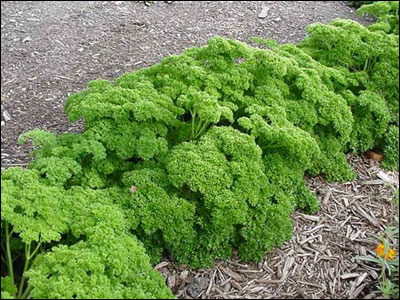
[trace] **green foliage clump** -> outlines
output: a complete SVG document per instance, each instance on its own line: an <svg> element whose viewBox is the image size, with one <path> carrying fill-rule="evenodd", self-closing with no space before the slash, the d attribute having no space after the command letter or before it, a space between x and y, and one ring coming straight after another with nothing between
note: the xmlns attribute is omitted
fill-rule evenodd
<svg viewBox="0 0 400 300"><path fill-rule="evenodd" d="M385 158L383 162L383 164L386 168L395 170L399 171L399 159L400 155L399 146L399 127L394 125L389 127L388 132L385 134L383 142L381 147L382 147Z"/></svg>
<svg viewBox="0 0 400 300"><path fill-rule="evenodd" d="M98 235L85 241L81 241L69 247L65 245L55 247L37 260L35 266L28 272L29 282L33 287L33 294L36 299L171 299L172 295L165 285L164 281L161 276L152 270L149 260L142 245L133 237L125 235L121 236L104 236Z"/></svg>
<svg viewBox="0 0 400 300"><path fill-rule="evenodd" d="M383 31L387 33L391 33L399 35L399 1L375 1L375 2L365 5L358 9L357 13L362 16L367 15L372 16L376 18L376 23L373 24L368 28L373 31Z"/></svg>
<svg viewBox="0 0 400 300"><path fill-rule="evenodd" d="M324 174L328 180L349 181L355 176L346 160L346 152L366 150L379 145L392 155L396 132L388 126L398 123L398 101L398 60L398 37L381 32L374 32L351 21L337 21L329 25L317 24L309 28L309 36L298 47L291 44L280 46L269 41L256 40L270 49L265 50L222 38L213 38L205 47L189 49L182 54L168 57L154 66L123 75L113 83L103 80L92 81L87 89L69 97L65 106L67 117L74 122L83 119L85 127L82 133L57 135L38 130L23 134L21 142L33 141L36 147L29 170L11 169L2 174L2 243L17 253L25 253L26 265L17 296L59 298L144 297L155 298L172 296L150 266L167 254L179 263L195 267L209 266L217 259L228 259L236 250L243 261L259 261L266 251L288 240L292 234L291 214L298 208L313 213L319 208L318 200L305 185L304 174ZM12 263L8 263L8 275L15 284ZM386 162L392 164L393 157Z"/></svg>
<svg viewBox="0 0 400 300"><path fill-rule="evenodd" d="M173 297L166 287L160 275L153 271L144 248L134 237L128 236L128 225L123 210L114 201L113 193L120 192L116 189L93 190L77 186L66 189L57 182L48 181L43 171L14 168L3 171L1 179L1 208L2 242L5 250L2 257L7 267L8 277L2 279L2 298L14 297L20 299L32 298L37 299L68 299L107 298L111 299L154 298L166 299ZM24 266L22 272L14 267L22 263ZM22 277L17 288L16 277ZM60 182L65 179L61 177Z"/></svg>
<svg viewBox="0 0 400 300"><path fill-rule="evenodd" d="M327 25L317 23L312 25L308 28L309 36L302 41L299 46L321 64L336 69L342 73L346 80L345 85L336 85L335 92L343 96L351 108L354 119L354 124L349 146L352 151L364 151L379 146L386 147L380 144L380 139L389 140L385 136L388 132L389 125L394 126L399 126L399 36L378 31L372 31L353 21L336 20ZM394 161L389 158L385 166L389 166Z"/></svg>
<svg viewBox="0 0 400 300"><path fill-rule="evenodd" d="M17 288L12 280L9 276L5 277L1 277L1 299L16 299L11 295L16 295L18 291Z"/></svg>

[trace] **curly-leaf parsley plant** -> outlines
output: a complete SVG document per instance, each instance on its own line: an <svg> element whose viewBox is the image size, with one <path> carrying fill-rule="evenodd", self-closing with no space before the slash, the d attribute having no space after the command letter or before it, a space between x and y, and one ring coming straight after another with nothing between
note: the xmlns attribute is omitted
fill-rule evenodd
<svg viewBox="0 0 400 300"><path fill-rule="evenodd" d="M2 274L8 274L1 279L1 299L126 299L173 298L160 275L153 271L142 244L135 238L128 235L126 218L123 211L112 202L113 190L95 190L78 187L67 189L59 185L49 185L49 178L44 178L46 173L35 170L24 170L16 168L4 171L1 176L1 212Z"/></svg>
<svg viewBox="0 0 400 300"><path fill-rule="evenodd" d="M375 2L363 6L357 10L357 13L362 16L367 15L375 17L376 23L369 26L369 29L375 31L383 31L387 33L391 33L399 35L399 1L375 1Z"/></svg>
<svg viewBox="0 0 400 300"><path fill-rule="evenodd" d="M384 166L390 169L399 169L399 136L398 132L399 122L399 35L388 34L381 30L373 30L365 27L353 21L345 20L336 20L328 25L318 23L309 26L307 38L300 42L299 46L316 60L324 65L340 71L345 81L337 82L333 86L335 93L342 95L346 100L351 109L354 119L354 124L349 144L350 149L357 152L364 151L377 147L385 154L386 159ZM377 5L387 5L382 3Z"/></svg>
<svg viewBox="0 0 400 300"><path fill-rule="evenodd" d="M25 134L21 141L33 140L36 146L29 169L11 177L26 176L50 195L58 193L62 203L57 222L65 220L57 238L46 242L45 253L36 259L27 275L37 295L50 294L58 287L58 270L64 274L63 280L76 284L81 276L106 276L104 291L127 293L115 280L128 289L140 285L126 280L124 271L116 271L121 277L113 277L114 267L101 253L111 251L112 245L102 244L103 231L125 243L143 243L153 265L166 254L178 263L196 267L210 266L217 259L228 259L236 250L242 260L259 261L265 252L288 240L292 234L291 214L298 208L311 212L318 210L318 201L305 185L305 173L325 175L328 180L348 181L355 176L346 160L346 152L353 150L360 151L387 141L393 148L396 132L392 130L389 138L383 138L389 125L396 122L393 116L396 83L390 78L396 71L394 62L385 51L394 52L398 44L391 36L386 44L382 40L387 33L374 33L349 21L336 21L326 28L318 24L300 47L293 45L275 45L266 51L235 41L214 37L205 47L189 49L180 55L167 57L159 64L123 75L113 83L103 80L91 81L87 90L69 96L65 108L70 121L84 120L83 133L57 135L38 130ZM48 198L42 195L37 199L26 192L31 186L28 182L12 183L18 198L41 202ZM93 269L77 277L67 270L84 268L79 255L89 255L94 261ZM112 213L92 217L92 210L82 209L83 203L108 207ZM338 47L349 34L356 40L356 31L366 36L349 45L350 49ZM147 264L141 265L147 277L142 285L147 294L147 279L154 275ZM92 295L79 288L79 297L98 297L94 288ZM121 253L121 264L129 266L138 260L125 261ZM51 278L48 291L40 278ZM324 44L321 40L322 31L328 41ZM76 258L65 260L59 259L63 255ZM374 54L364 53L367 46ZM42 240L35 239L33 249ZM374 72L380 72L381 79L375 76ZM70 267L69 262L79 264ZM365 47L357 46L364 41ZM92 208L100 213L104 210ZM160 286L157 291L165 292Z"/></svg>

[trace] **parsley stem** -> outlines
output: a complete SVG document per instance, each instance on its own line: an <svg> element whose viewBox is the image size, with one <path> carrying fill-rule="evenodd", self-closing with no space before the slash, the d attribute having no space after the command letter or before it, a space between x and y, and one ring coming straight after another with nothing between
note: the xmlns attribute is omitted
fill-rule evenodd
<svg viewBox="0 0 400 300"><path fill-rule="evenodd" d="M199 122L195 131L194 139L196 139L197 136L200 130L203 125L203 124L202 120L199 120Z"/></svg>
<svg viewBox="0 0 400 300"><path fill-rule="evenodd" d="M28 284L28 287L24 293L21 297L21 299L28 299L29 296L30 298L30 293L31 293L33 289L31 285L30 287Z"/></svg>
<svg viewBox="0 0 400 300"><path fill-rule="evenodd" d="M33 257L34 259L34 257L40 248L42 244L40 243L38 243L37 247L35 249L31 254L29 259L32 260Z"/></svg>
<svg viewBox="0 0 400 300"><path fill-rule="evenodd" d="M15 283L13 266L13 262L12 257L10 245L10 239L12 234L12 230L10 233L9 229L9 225L8 222L5 222L6 243L6 247L7 253L6 251L7 260L8 274L10 277L13 284Z"/></svg>
<svg viewBox="0 0 400 300"><path fill-rule="evenodd" d="M209 123L210 122L205 122L200 130L197 134L194 139L195 139L202 135L205 129L208 127Z"/></svg>
<svg viewBox="0 0 400 300"><path fill-rule="evenodd" d="M192 139L194 139L195 131L195 119L196 113L194 113L191 111L190 111L192 118Z"/></svg>
<svg viewBox="0 0 400 300"><path fill-rule="evenodd" d="M23 290L26 278L26 271L28 270L30 261L31 259L31 243L26 245L25 246L25 254L26 258L21 280L19 288L18 297L20 299L23 293Z"/></svg>

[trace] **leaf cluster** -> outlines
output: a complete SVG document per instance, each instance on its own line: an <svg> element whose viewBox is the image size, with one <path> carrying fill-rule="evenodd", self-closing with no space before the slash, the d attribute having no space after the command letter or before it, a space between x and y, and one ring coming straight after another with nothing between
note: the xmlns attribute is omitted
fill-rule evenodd
<svg viewBox="0 0 400 300"><path fill-rule="evenodd" d="M143 245L129 233L124 211L114 201L113 193L121 193L116 189L96 190L77 186L66 189L58 183L53 185L35 169L27 170L13 168L3 171L1 181L1 197L2 237L7 237L3 247L7 249L2 257L8 268L8 277L2 278L2 298L13 297L20 299L30 298L41 299L92 299L105 298L112 299L153 298L168 299L173 296L165 286L162 277L153 270ZM24 261L23 272L13 266L18 266L20 261ZM16 278L22 276L17 289Z"/></svg>
<svg viewBox="0 0 400 300"><path fill-rule="evenodd" d="M373 17L376 19L376 23L373 24L368 28L373 31L383 31L387 33L391 33L399 35L399 1L375 1L373 2L362 6L358 9L357 13L362 16L368 15Z"/></svg>
<svg viewBox="0 0 400 300"><path fill-rule="evenodd" d="M3 257L11 283L22 276L16 295L20 298L32 296L38 298L167 298L172 296L150 267L167 254L179 263L195 267L210 266L217 259L228 259L236 250L243 261L259 261L265 252L290 239L292 232L291 214L297 209L315 213L319 205L316 198L306 186L304 178L305 174L323 174L329 180L347 181L355 177L346 160L347 151L362 151L378 146L387 150L387 166L395 164L398 112L398 36L368 29L354 22L337 20L328 25L316 24L309 27L309 36L297 46L290 44L280 46L269 41L255 40L270 49L255 48L236 41L219 38L211 39L205 47L188 49L180 55L170 56L154 66L125 74L113 83L103 80L91 81L87 89L68 97L65 107L67 117L74 122L83 119L85 127L82 133L57 135L36 129L23 135L20 142L34 141L35 148L29 170L11 169L2 174L1 204ZM25 260L22 274L13 274L13 266ZM6 289L3 297L14 296L13 290Z"/></svg>

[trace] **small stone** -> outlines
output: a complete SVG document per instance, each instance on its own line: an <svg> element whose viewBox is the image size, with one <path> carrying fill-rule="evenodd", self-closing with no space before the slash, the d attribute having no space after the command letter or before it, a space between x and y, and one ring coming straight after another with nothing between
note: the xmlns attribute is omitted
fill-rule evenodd
<svg viewBox="0 0 400 300"><path fill-rule="evenodd" d="M194 278L192 282L188 285L187 289L187 293L190 297L197 298L198 298L202 291L206 290L208 288L209 282L209 278L201 277L203 278Z"/></svg>
<svg viewBox="0 0 400 300"><path fill-rule="evenodd" d="M3 121L1 121L1 127L5 126L5 122Z"/></svg>
<svg viewBox="0 0 400 300"><path fill-rule="evenodd" d="M262 10L258 16L260 19L263 19L267 17L268 13L270 8L268 7L263 7Z"/></svg>
<svg viewBox="0 0 400 300"><path fill-rule="evenodd" d="M278 18L274 19L275 22L280 22L282 20L279 16Z"/></svg>

